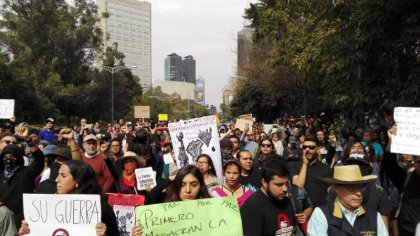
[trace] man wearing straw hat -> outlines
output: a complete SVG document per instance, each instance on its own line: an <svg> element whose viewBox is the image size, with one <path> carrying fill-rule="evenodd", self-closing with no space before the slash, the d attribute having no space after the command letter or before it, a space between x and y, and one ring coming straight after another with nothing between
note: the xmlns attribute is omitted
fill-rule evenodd
<svg viewBox="0 0 420 236"><path fill-rule="evenodd" d="M334 169L334 174L333 178L323 178L322 181L332 184L333 189L337 192L337 196L334 202L329 202L315 209L309 221L308 235L318 236L329 235L339 236L341 235L380 236L387 236L388 234L383 221L378 212L365 209L361 206L363 198L363 192L365 184L371 182L375 181L377 177L373 175L362 176L358 165L348 165L344 166L336 166Z"/></svg>

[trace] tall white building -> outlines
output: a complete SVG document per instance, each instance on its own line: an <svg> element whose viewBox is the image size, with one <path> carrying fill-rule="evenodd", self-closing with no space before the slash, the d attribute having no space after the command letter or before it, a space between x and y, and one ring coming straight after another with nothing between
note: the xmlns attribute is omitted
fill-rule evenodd
<svg viewBox="0 0 420 236"><path fill-rule="evenodd" d="M151 46L151 4L148 2L136 0L97 0L98 11L101 15L105 12L110 16L107 18L102 18L100 24L104 34L104 42L106 47L112 47L116 41L118 44L118 50L125 55L124 61L127 66L136 67L131 69L134 75L136 75L140 78L140 82L143 88L147 88L151 87L152 83Z"/></svg>

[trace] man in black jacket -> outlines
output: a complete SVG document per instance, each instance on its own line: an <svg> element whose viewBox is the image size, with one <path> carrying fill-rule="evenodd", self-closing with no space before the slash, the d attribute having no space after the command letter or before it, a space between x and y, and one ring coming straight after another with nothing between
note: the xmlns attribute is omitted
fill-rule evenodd
<svg viewBox="0 0 420 236"><path fill-rule="evenodd" d="M388 134L390 141L384 155L382 164L385 172L388 177L397 188L400 194L403 194L400 204L398 217L399 233L400 236L413 235L415 234L416 226L420 221L420 156L414 156L414 166L415 170L410 174L397 164L396 159L396 154L389 152L392 139L395 134L396 134L397 130L396 126L395 126L388 130Z"/></svg>
<svg viewBox="0 0 420 236"><path fill-rule="evenodd" d="M16 225L19 229L22 219L23 221L23 193L32 193L34 187L35 177L42 172L44 165L44 156L37 146L31 146L30 149L34 160L31 165L26 167L24 166L23 151L20 147L14 144L11 144L3 148L0 157L2 164L0 168L0 202L2 202L14 213Z"/></svg>

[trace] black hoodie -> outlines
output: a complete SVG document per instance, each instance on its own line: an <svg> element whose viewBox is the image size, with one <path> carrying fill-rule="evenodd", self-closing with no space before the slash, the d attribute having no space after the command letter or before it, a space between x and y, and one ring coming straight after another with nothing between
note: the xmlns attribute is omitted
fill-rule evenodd
<svg viewBox="0 0 420 236"><path fill-rule="evenodd" d="M5 147L2 152L1 157L2 159L5 153L10 153L17 156L18 162L20 166L14 175L9 179L5 179L3 172L4 167L2 164L0 171L0 202L2 202L14 213L15 217L16 226L19 228L22 220L24 219L23 212L23 193L33 193L35 178L42 172L44 165L44 157L43 153L39 149L33 153L33 158L34 160L30 166L24 167L23 154L18 146L12 144Z"/></svg>

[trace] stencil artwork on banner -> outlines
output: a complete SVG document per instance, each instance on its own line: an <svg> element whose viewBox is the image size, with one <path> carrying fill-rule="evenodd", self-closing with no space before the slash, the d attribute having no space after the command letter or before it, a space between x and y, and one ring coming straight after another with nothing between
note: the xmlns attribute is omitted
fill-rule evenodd
<svg viewBox="0 0 420 236"><path fill-rule="evenodd" d="M198 135L199 139L200 139L205 143L208 148L210 143L210 142L212 138L212 128L210 127L211 128L204 130L206 131L199 130L199 134Z"/></svg>
<svg viewBox="0 0 420 236"><path fill-rule="evenodd" d="M183 132L181 132L176 136L178 140L181 144L181 146L179 148L179 153L178 158L180 162L180 166L181 168L189 163L187 154L185 150L185 146L183 140L184 137Z"/></svg>
<svg viewBox="0 0 420 236"><path fill-rule="evenodd" d="M187 151L193 158L193 160L195 163L198 157L202 152L202 148L203 144L200 140L194 140L196 141L191 141L187 146Z"/></svg>

